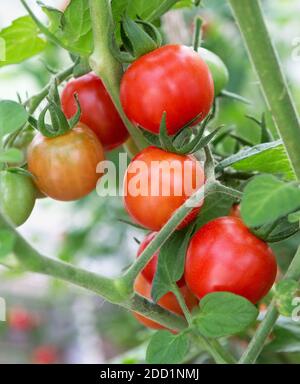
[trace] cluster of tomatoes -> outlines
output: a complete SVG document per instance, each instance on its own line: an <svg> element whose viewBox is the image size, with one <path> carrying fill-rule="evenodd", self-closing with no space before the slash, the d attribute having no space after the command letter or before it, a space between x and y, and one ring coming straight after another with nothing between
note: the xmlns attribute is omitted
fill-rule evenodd
<svg viewBox="0 0 300 384"><path fill-rule="evenodd" d="M121 82L120 97L123 109L129 120L138 127L154 134L159 134L162 117L165 112L167 133L171 136L175 135L191 122L195 125L204 120L211 110L214 100L229 81L227 69L219 57L201 47L197 53L191 48L180 45L166 45L138 58L126 71ZM62 201L76 200L85 196L95 189L99 176L96 172L97 164L104 159L104 153L126 142L128 133L114 105L101 80L95 74L91 73L68 83L62 93L62 108L68 119L75 115L77 109L74 94L78 96L81 109L80 123L66 134L53 138L45 138L40 132L35 136L28 149L28 170L33 176L38 189L47 196ZM192 309L202 297L211 292L227 291L242 295L254 303L258 302L270 289L275 279L277 269L275 258L267 244L255 237L236 214L230 217L223 217L210 222L197 231L191 239L187 252L184 276L178 283L188 308ZM189 197L188 193L166 195L159 193L154 196L150 194L133 194L129 187L137 172L135 164L141 161L145 166L138 177L148 183L148 190L158 184L161 192L164 183L169 182L172 189L184 179L184 165L189 164L194 185L197 190L205 184L205 175L201 164L193 155L179 155L151 145L136 155L129 165L124 180L124 203L126 209L135 222L152 231L159 231ZM135 284L135 291L151 300L151 287L156 268L158 255L156 254L138 277ZM178 314L183 314L174 294L170 292L159 301L159 305ZM171 163L175 161L183 166L178 171L170 169L158 174L152 164ZM183 228L200 214L202 202L194 208L177 229ZM161 326L136 313L142 323L155 328ZM154 236L156 232L151 232L140 246L139 255Z"/></svg>

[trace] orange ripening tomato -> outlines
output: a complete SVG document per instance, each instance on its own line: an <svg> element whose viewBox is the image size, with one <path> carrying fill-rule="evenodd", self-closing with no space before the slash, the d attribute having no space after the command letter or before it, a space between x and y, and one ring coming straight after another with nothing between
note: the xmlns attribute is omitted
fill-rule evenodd
<svg viewBox="0 0 300 384"><path fill-rule="evenodd" d="M194 192L202 187L205 180L204 171L200 163L192 156L174 154L152 146L140 152L130 163L125 176L124 183L124 205L129 215L138 223L146 228L154 231L158 231L162 228L175 212ZM187 217L183 221L177 229L182 228L195 219L203 203L200 201Z"/></svg>
<svg viewBox="0 0 300 384"><path fill-rule="evenodd" d="M97 174L96 170L98 163L104 160L104 152L101 144L94 133L86 126L80 124L64 135L53 138L47 138L38 133L32 142L28 150L28 169L34 175L36 183L41 192L54 199L62 201L70 201L79 199L87 195L95 189L98 180L101 175Z"/></svg>
<svg viewBox="0 0 300 384"><path fill-rule="evenodd" d="M174 294L169 292L159 300L157 304L164 308L178 315L183 315L182 310ZM135 291L142 296L150 300L151 300L151 290L152 286L148 282L141 273L140 273L136 279L134 286ZM185 284L184 286L180 287L181 292L188 308L191 310L198 305L198 301L194 295L189 290ZM135 312L133 313L137 320L145 326L149 328L156 329L166 329L165 327L154 321L138 313Z"/></svg>

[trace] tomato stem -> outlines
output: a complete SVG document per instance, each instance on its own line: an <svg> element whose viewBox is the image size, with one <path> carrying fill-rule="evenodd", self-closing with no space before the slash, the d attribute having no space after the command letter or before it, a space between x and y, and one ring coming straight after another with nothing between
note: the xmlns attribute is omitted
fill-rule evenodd
<svg viewBox="0 0 300 384"><path fill-rule="evenodd" d="M94 51L90 58L90 65L93 70L102 80L106 89L109 94L125 125L137 146L141 149L146 148L148 145L139 129L130 122L124 112L120 100L120 86L121 78L123 73L122 66L113 56L110 49L110 40L112 37L114 32L114 28L110 2L109 0L89 0L94 40Z"/></svg>
<svg viewBox="0 0 300 384"><path fill-rule="evenodd" d="M161 2L161 4L145 19L148 21L154 21L158 19L174 6L174 5L180 1L181 0L165 0Z"/></svg>
<svg viewBox="0 0 300 384"><path fill-rule="evenodd" d="M176 297L181 308L188 323L189 327L193 326L192 325L192 317L190 312L187 306L180 290L176 283L175 282L172 286L172 291L173 293Z"/></svg>

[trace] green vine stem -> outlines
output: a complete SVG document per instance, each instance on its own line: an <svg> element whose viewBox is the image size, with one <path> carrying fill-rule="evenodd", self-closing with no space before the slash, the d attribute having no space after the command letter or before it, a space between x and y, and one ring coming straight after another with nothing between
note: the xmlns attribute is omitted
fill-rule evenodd
<svg viewBox="0 0 300 384"><path fill-rule="evenodd" d="M163 0L160 5L147 17L147 21L154 21L158 19L174 6L174 5L180 1L181 0Z"/></svg>
<svg viewBox="0 0 300 384"><path fill-rule="evenodd" d="M28 106L29 112L31 114L33 114L44 99L45 99L49 92L51 83L49 83L37 94L28 99L25 103L26 106ZM73 69L74 71L75 63L67 68L55 75L55 78L58 86L60 84L67 79L73 74Z"/></svg>
<svg viewBox="0 0 300 384"><path fill-rule="evenodd" d="M258 0L229 0L231 7L244 39L249 55L260 81L263 93L266 101L270 109L280 136L282 139L294 170L297 177L300 181L300 123L298 115L279 62L277 53L273 45L265 23L260 4Z"/></svg>
<svg viewBox="0 0 300 384"><path fill-rule="evenodd" d="M112 56L110 49L110 40L114 32L114 26L110 4L110 0L89 0L94 40L94 51L90 58L90 65L93 70L102 80L116 107L124 123L137 146L141 149L146 148L148 144L139 129L130 122L124 112L121 104L119 95L120 91L120 83L123 72L122 65Z"/></svg>

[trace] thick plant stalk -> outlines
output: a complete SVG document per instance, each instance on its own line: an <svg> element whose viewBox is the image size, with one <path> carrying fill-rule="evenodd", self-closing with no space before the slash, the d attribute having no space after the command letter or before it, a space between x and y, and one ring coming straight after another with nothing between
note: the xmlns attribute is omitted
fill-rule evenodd
<svg viewBox="0 0 300 384"><path fill-rule="evenodd" d="M254 68L259 78L262 90L266 101L270 109L279 134L282 139L296 176L300 181L300 123L298 115L279 62L277 53L273 45L264 20L259 0L229 0L233 12L242 34L251 60Z"/></svg>
<svg viewBox="0 0 300 384"><path fill-rule="evenodd" d="M114 30L110 4L110 0L89 0L94 40L94 51L90 58L90 65L94 72L101 78L117 109L126 127L137 146L142 149L148 146L148 144L139 129L136 127L129 121L122 108L119 95L120 91L120 83L122 75L122 65L112 56L110 49L110 40L113 36Z"/></svg>

